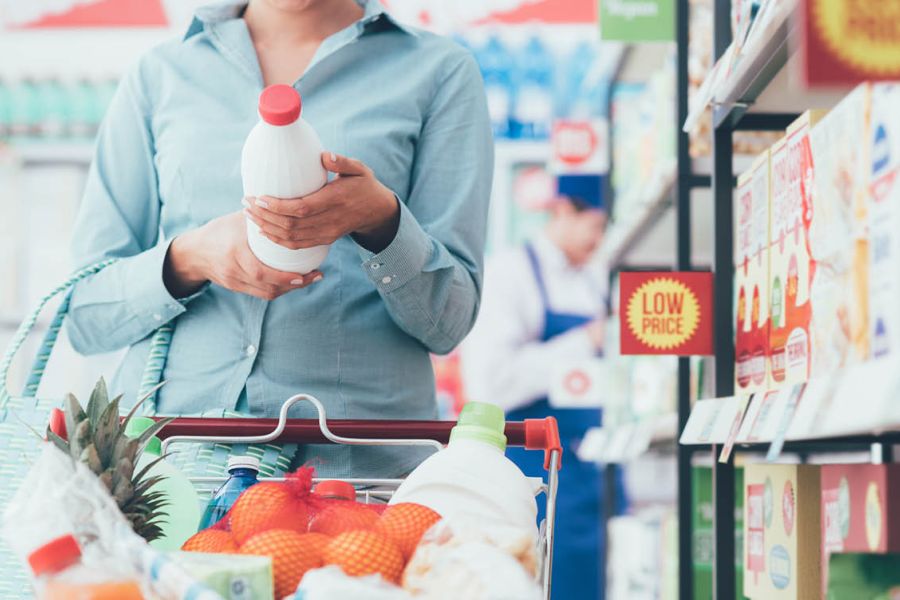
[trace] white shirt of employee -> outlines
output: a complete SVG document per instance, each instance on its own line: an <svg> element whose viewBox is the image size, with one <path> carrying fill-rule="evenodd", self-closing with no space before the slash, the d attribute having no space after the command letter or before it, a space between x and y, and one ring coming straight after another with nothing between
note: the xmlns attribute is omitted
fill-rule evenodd
<svg viewBox="0 0 900 600"><path fill-rule="evenodd" d="M547 291L549 308L556 312L597 316L591 323L542 342L544 311L536 279L524 248L518 247L505 250L488 260L485 272L485 285L480 313L473 330L464 342L462 352L462 373L466 396L472 400L496 403L507 411L525 406L548 395L554 372L560 365L596 356L604 346L608 276L606 269L595 260L596 251L602 239L607 220L606 212L560 197L553 201L545 230L532 243Z"/></svg>

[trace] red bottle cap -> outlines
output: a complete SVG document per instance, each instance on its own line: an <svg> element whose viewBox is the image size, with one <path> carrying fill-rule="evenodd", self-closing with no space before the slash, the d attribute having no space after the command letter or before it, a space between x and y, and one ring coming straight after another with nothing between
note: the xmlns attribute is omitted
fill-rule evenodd
<svg viewBox="0 0 900 600"><path fill-rule="evenodd" d="M259 114L266 123L277 126L289 125L299 118L301 111L301 98L298 92L291 86L282 84L267 86L261 94L259 100Z"/></svg>
<svg viewBox="0 0 900 600"><path fill-rule="evenodd" d="M65 535L51 541L37 549L28 556L28 561L34 574L38 576L60 572L70 566L79 562L81 555L81 551L76 539L71 535Z"/></svg>
<svg viewBox="0 0 900 600"><path fill-rule="evenodd" d="M340 499L356 501L356 492L353 485L343 481L337 480L327 480L317 484L314 491L317 495L335 499Z"/></svg>

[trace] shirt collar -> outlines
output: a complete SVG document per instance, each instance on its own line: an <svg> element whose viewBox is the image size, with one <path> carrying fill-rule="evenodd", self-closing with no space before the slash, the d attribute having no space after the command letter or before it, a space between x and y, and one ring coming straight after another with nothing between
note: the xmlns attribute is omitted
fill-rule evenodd
<svg viewBox="0 0 900 600"><path fill-rule="evenodd" d="M197 9L190 25L183 39L186 40L203 31L207 25L219 23L240 17L247 5L246 0L226 0L203 6ZM382 19L398 30L413 36L419 35L416 30L398 21L387 12L379 0L355 0L364 10L363 16L358 23L361 32L370 25Z"/></svg>

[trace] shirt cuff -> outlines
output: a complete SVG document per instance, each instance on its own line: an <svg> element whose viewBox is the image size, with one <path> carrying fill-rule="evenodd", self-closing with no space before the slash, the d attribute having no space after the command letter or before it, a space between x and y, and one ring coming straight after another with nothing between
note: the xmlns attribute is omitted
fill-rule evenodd
<svg viewBox="0 0 900 600"><path fill-rule="evenodd" d="M404 285L421 273L431 257L433 245L430 236L426 233L405 204L398 200L400 208L400 216L398 230L390 244L380 253L375 254L359 246L360 255L364 261L362 265L369 278L381 292L388 293Z"/></svg>
<svg viewBox="0 0 900 600"><path fill-rule="evenodd" d="M164 262L172 240L168 240L159 244L153 248L127 260L124 281L126 286L125 295L130 311L146 329L155 329L170 321L186 311L185 305L205 291L208 285L204 285L199 291L186 298L176 299L170 294L163 281Z"/></svg>

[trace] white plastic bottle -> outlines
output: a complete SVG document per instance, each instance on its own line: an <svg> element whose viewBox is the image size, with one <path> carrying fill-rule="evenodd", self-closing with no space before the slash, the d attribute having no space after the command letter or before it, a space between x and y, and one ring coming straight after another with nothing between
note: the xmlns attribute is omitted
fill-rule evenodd
<svg viewBox="0 0 900 600"><path fill-rule="evenodd" d="M321 162L323 146L314 129L301 117L301 98L295 89L287 85L273 85L264 89L259 98L259 114L261 119L251 131L243 146L241 168L244 196L254 197L297 198L307 195L323 187L327 181L327 172ZM327 255L329 246L318 246L306 249L292 249L279 245L260 234L258 227L249 218L247 222L249 247L261 262L277 270L306 274L319 267Z"/></svg>
<svg viewBox="0 0 900 600"><path fill-rule="evenodd" d="M447 447L428 458L407 477L392 498L391 503L412 502L427 506L445 518L452 519L458 515L470 515L503 522L526 529L534 529L536 525L537 505L535 496L540 486L540 480L527 478L505 455L506 439L504 433L505 421L501 408L491 404L471 402L464 406Z"/></svg>
<svg viewBox="0 0 900 600"><path fill-rule="evenodd" d="M201 514L198 494L188 477L168 461L164 459L156 463L143 478L147 479L159 475L162 479L152 487L150 491L159 490L165 494L168 505L162 509L167 514L160 524L163 536L151 542L152 546L160 550L178 550L189 537L196 533ZM134 473L140 473L146 466L159 458L161 454L161 443L159 438L154 437L149 440L144 452L140 455ZM137 437L155 422L151 419L146 417L131 417L125 432L128 437Z"/></svg>

